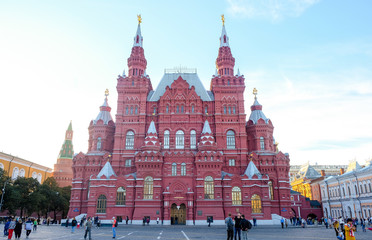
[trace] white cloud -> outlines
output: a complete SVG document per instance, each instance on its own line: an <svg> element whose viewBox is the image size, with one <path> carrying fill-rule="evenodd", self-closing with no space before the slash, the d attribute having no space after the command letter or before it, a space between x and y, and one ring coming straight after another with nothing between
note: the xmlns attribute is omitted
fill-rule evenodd
<svg viewBox="0 0 372 240"><path fill-rule="evenodd" d="M250 18L260 18L269 19L273 21L279 21L286 17L297 17L301 15L306 9L320 1L318 0L227 0L229 5L228 12L233 15Z"/></svg>

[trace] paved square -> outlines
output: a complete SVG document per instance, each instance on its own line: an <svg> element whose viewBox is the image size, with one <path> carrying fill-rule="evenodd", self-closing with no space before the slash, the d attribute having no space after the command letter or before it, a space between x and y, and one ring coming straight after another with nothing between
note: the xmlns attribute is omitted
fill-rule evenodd
<svg viewBox="0 0 372 240"><path fill-rule="evenodd" d="M210 227L204 226L170 226L152 225L148 226L120 225L117 230L117 235L116 239L131 240L179 240L193 240L214 239L212 240L226 239L226 231L224 226L214 226ZM295 228L281 229L280 226L260 226L249 231L249 240L283 240L288 239L311 240L327 240L336 239L334 230L323 227L305 228ZM84 229L77 229L73 235L70 228L63 227L59 226L39 226L37 232L32 232L29 239L40 240L65 240L69 239L74 240L79 240L84 239ZM110 227L102 227L101 229L92 229L92 239L97 240L104 240L112 239L112 231ZM368 231L364 233L359 230L356 234L356 240L372 240L372 231ZM20 239L27 239L24 230ZM2 230L4 225L0 225ZM7 239L5 236L3 239Z"/></svg>

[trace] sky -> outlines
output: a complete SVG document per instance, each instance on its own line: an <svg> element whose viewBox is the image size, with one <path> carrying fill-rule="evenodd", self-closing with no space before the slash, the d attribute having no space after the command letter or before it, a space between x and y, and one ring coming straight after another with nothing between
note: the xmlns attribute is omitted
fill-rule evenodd
<svg viewBox="0 0 372 240"><path fill-rule="evenodd" d="M248 119L253 101L252 88L258 88L258 100L263 106L264 113L274 124L274 135L281 151L290 154L291 164L346 164L355 159L361 164L372 157L372 28L371 1L327 0L228 0L148 1L80 0L42 1L0 0L0 151L10 154L50 167L56 162L68 125L71 120L74 132L73 142L75 153L86 152L88 147L88 128L90 121L96 117L103 102L105 88L110 89L109 102L115 119L117 95L116 88L117 76L127 69L127 59L130 55L137 26L137 14L141 14L143 20L141 26L148 72L155 90L166 68L181 67L195 68L205 87L209 89L211 79L215 71L215 62L218 52L222 24L220 14L225 14L225 24L235 62L235 69L245 76L245 108Z"/></svg>

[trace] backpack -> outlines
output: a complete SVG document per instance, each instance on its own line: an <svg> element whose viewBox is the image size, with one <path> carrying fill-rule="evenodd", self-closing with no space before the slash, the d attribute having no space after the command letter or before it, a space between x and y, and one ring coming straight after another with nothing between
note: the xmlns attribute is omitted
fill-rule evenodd
<svg viewBox="0 0 372 240"><path fill-rule="evenodd" d="M113 226L118 227L118 222L119 221L115 220L115 225Z"/></svg>
<svg viewBox="0 0 372 240"><path fill-rule="evenodd" d="M252 223L248 220L247 219L248 223L248 229L251 229L252 227Z"/></svg>
<svg viewBox="0 0 372 240"><path fill-rule="evenodd" d="M233 230L234 228L234 224L231 218L230 218L227 223L227 226L228 230Z"/></svg>

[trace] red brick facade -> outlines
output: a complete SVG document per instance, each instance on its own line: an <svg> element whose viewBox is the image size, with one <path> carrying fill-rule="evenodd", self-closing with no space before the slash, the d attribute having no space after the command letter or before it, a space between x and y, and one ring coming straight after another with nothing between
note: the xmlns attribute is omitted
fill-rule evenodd
<svg viewBox="0 0 372 240"><path fill-rule="evenodd" d="M254 217L259 220L272 220L271 214L290 215L289 155L278 152L273 137L273 124L263 114L261 105L255 99L248 122L244 105L245 78L239 73L234 75L235 60L232 55L224 25L220 41L220 47L216 62L217 70L211 81L210 91L206 91L194 71L166 72L157 89L154 92L150 79L146 74L147 63L142 46L142 37L139 24L130 56L128 60L128 77L124 74L117 79L117 87L118 95L116 121L111 120L110 109L106 99L99 115L89 126L89 148L87 154L79 153L73 160L74 179L71 196L69 216L75 216L85 212L90 216L99 216L103 219L111 219L113 216L132 219L134 223L142 223L143 217L148 216L153 220L158 218L166 224L205 224L207 217L212 216L215 223L222 223L228 213L235 214L238 210L250 219Z"/></svg>

